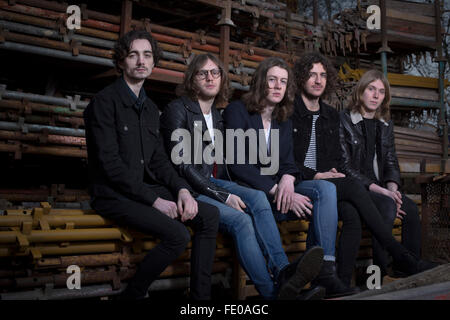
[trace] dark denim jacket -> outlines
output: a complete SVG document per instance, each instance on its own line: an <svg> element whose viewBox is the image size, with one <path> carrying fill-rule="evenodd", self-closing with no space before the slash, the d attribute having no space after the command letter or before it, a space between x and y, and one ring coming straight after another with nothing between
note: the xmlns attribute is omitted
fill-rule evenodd
<svg viewBox="0 0 450 320"><path fill-rule="evenodd" d="M316 171L304 166L304 161L310 142L312 127L312 115L308 112L301 96L296 96L295 103L295 111L291 118L293 123L293 130L294 152L295 160L302 173L303 179L308 180L313 179L316 173L329 171L330 169L335 168L341 172L341 155L339 135L339 126L340 124L339 113L332 107L320 100L320 115L316 122Z"/></svg>
<svg viewBox="0 0 450 320"><path fill-rule="evenodd" d="M125 81L120 77L118 80L98 93L91 101L84 112L89 166L90 194L94 197L103 197L117 199L126 198L147 204L151 206L158 196L152 191L152 187L162 185L167 186L175 195L182 187L191 191L189 184L176 173L167 156L159 130L159 113L157 107L149 98L145 98L140 108L135 105L141 100L132 95Z"/></svg>

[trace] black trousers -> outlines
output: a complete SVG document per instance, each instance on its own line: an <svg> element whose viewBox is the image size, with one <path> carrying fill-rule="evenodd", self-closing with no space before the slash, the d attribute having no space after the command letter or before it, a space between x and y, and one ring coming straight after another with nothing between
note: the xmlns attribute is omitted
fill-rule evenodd
<svg viewBox="0 0 450 320"><path fill-rule="evenodd" d="M418 257L420 257L421 238L421 225L417 206L413 201L403 194L402 195L402 204L401 209L406 212L406 216L403 218L402 225L402 243L404 247L413 253ZM371 197L377 208L385 224L389 226L391 231L394 224L397 209L394 200L387 196L373 192L369 192ZM387 272L386 270L389 262L387 253L382 244L374 237L372 237L373 259L374 264L380 266L382 274L386 276Z"/></svg>
<svg viewBox="0 0 450 320"><path fill-rule="evenodd" d="M124 293L124 297L134 299L144 298L151 283L178 257L183 253L191 238L188 230L182 222L171 218L150 206L127 199L117 199L95 198L91 205L99 214L114 221L119 225L128 227L149 235L155 236L161 240L156 247L150 250L139 265L136 273L129 283ZM195 231L192 241L190 287L191 291L191 298L197 300L206 300L211 298L211 275L216 246L216 238L219 221L219 210L214 206L198 201L198 213L195 218L186 222ZM176 201L171 193L164 187L156 187L154 191L165 200Z"/></svg>
<svg viewBox="0 0 450 320"><path fill-rule="evenodd" d="M360 182L354 179L346 177L347 178L327 179L336 185L339 216L343 223L342 230L337 249L338 275L347 285L350 283L359 248L361 236L361 222L362 220L371 232L375 241L374 250L374 264L377 264L382 270L386 271L387 261L386 249L395 259L400 257L408 250L402 245L396 241L392 234L392 228L395 217L396 210L395 203L388 197L380 198L376 196L373 198L373 193L368 191ZM406 223L406 227L401 234L406 236L403 243L413 252L418 252L409 248L420 248L420 222L415 219L417 216L413 212ZM386 208L376 206L389 204L391 202L385 200L391 200L394 207ZM410 206L407 200L403 204L407 210L411 210ZM386 215L387 213L391 220L387 221ZM417 236L417 225L419 231Z"/></svg>

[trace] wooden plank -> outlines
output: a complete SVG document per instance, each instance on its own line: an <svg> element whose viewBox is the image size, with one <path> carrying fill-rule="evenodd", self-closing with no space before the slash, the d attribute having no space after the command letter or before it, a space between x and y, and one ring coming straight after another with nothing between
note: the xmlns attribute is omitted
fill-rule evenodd
<svg viewBox="0 0 450 320"><path fill-rule="evenodd" d="M391 9L410 13L418 15L421 15L430 17L434 17L435 15L434 4L419 3L415 2L405 1L387 0L386 5L387 9Z"/></svg>
<svg viewBox="0 0 450 320"><path fill-rule="evenodd" d="M408 12L391 9L387 8L386 13L386 17L391 18L400 19L410 21L423 23L428 24L435 25L435 18L433 17L425 16L421 14L410 13Z"/></svg>
<svg viewBox="0 0 450 320"><path fill-rule="evenodd" d="M417 159L438 160L441 158L440 155L426 154L419 154L415 152L406 151L402 151L400 150L396 152L398 157L405 158Z"/></svg>
<svg viewBox="0 0 450 320"><path fill-rule="evenodd" d="M410 141L402 139L395 139L395 145L397 150L414 151L421 154L425 153L440 154L442 153L442 148L438 145L429 145L425 143L420 143L412 141Z"/></svg>
<svg viewBox="0 0 450 320"><path fill-rule="evenodd" d="M435 37L436 29L434 25L427 24L405 20L391 18L387 18L386 20L387 30L393 30L399 32L422 35L422 36Z"/></svg>
<svg viewBox="0 0 450 320"><path fill-rule="evenodd" d="M397 86L391 86L390 88L392 97L396 97L416 99L435 101L439 101L439 95L437 91L432 89L420 88L412 88Z"/></svg>
<svg viewBox="0 0 450 320"><path fill-rule="evenodd" d="M419 137L429 139L435 141L440 141L440 137L434 132L423 130L419 130L398 126L394 126L394 132L395 134L400 133L411 136L412 137Z"/></svg>
<svg viewBox="0 0 450 320"><path fill-rule="evenodd" d="M441 143L441 139L433 139L418 137L404 134L400 133L395 133L395 138L404 139L412 139L419 142L432 143L439 144Z"/></svg>
<svg viewBox="0 0 450 320"><path fill-rule="evenodd" d="M387 36L390 47L394 44L398 45L399 44L404 44L406 49L410 50L412 46L416 46L434 49L436 49L436 44L435 37L427 37L416 34L404 33L391 30L387 30ZM371 32L367 39L367 43L371 44L372 43L381 43L381 33Z"/></svg>

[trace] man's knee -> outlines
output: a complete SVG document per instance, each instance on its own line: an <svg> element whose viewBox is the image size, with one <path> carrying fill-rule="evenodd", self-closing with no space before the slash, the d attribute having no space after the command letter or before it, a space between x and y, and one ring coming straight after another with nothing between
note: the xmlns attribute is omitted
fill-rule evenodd
<svg viewBox="0 0 450 320"><path fill-rule="evenodd" d="M173 226L173 227L170 233L171 234L166 234L162 237L162 241L168 244L172 247L177 248L180 250L184 250L187 246L189 242L191 239L189 231L183 224L179 223L178 223Z"/></svg>
<svg viewBox="0 0 450 320"><path fill-rule="evenodd" d="M342 201L338 202L338 212L339 220L341 220L344 226L350 227L354 229L362 229L362 226L360 216L356 208L350 203L346 201Z"/></svg>
<svg viewBox="0 0 450 320"><path fill-rule="evenodd" d="M316 180L316 182L315 186L320 197L321 196L332 197L336 198L336 186L332 183L328 181L324 180Z"/></svg>
<svg viewBox="0 0 450 320"><path fill-rule="evenodd" d="M198 215L201 222L200 224L203 231L208 231L212 233L216 233L218 229L220 219L220 215L219 210L216 206L206 203L202 202L198 202Z"/></svg>

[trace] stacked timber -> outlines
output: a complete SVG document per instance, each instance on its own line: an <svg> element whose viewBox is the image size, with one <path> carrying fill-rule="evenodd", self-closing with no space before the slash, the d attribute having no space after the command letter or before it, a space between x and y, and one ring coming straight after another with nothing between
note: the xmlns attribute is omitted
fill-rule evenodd
<svg viewBox="0 0 450 320"><path fill-rule="evenodd" d="M123 283L133 276L136 270L136 266L144 257L147 251L155 247L159 241L135 231L115 226L112 222L96 214L91 210L69 209L54 209L47 203L42 203L40 207L29 210L21 210L7 209L0 219L0 299L48 299L79 298L91 296L107 296L116 294L123 290ZM188 287L189 265L191 242L186 251L170 266L161 274L161 278L152 288L153 290L173 288L179 286ZM230 269L231 244L229 240L219 234L218 238L213 272L216 279L227 280L223 274ZM68 290L67 281L71 274L67 268L74 265L81 269L81 288L86 290ZM48 288L52 289L50 294Z"/></svg>
<svg viewBox="0 0 450 320"><path fill-rule="evenodd" d="M424 50L436 48L436 8L434 3L419 3L410 1L388 0L385 1L386 11L386 24L387 28L386 33L389 44L401 45L404 49L412 46L422 48ZM368 37L368 43L381 43L381 32L373 30ZM369 0L367 5L380 5L379 0Z"/></svg>
<svg viewBox="0 0 450 320"><path fill-rule="evenodd" d="M400 166L401 172L420 173L434 173L441 172L441 161L443 152L442 147L442 138L433 132L422 130L418 130L396 126L394 129L396 150ZM450 164L447 160L445 168L445 172L450 172Z"/></svg>

